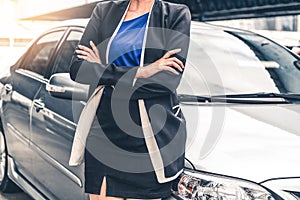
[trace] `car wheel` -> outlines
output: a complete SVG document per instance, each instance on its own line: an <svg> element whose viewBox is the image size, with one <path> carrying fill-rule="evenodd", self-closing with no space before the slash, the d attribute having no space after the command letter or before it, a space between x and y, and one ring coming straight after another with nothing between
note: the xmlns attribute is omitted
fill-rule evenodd
<svg viewBox="0 0 300 200"><path fill-rule="evenodd" d="M15 192L20 191L20 189L16 184L11 181L7 175L7 148L5 138L2 130L2 127L0 127L1 128L0 131L0 192L7 193Z"/></svg>

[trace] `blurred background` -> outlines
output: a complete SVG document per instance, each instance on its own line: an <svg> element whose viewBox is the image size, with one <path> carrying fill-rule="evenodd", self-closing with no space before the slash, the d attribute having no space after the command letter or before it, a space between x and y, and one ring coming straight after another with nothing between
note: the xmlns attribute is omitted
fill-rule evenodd
<svg viewBox="0 0 300 200"><path fill-rule="evenodd" d="M80 0L0 0L0 66L1 66L13 63L22 53L30 41L46 29L50 27L58 21L52 20L22 20L29 17L36 16L46 13L53 12L64 9L81 5L87 4L94 1Z"/></svg>
<svg viewBox="0 0 300 200"><path fill-rule="evenodd" d="M43 31L59 21L64 20L61 16L70 8L79 7L83 8L84 5L94 6L97 0L0 0L0 66L11 64L20 56L30 41ZM207 18L210 23L235 27L259 32L282 44L291 48L300 46L300 19L299 15L287 15L285 16L278 16L243 19L240 18L248 18L250 17L229 17L229 15L222 18L213 17ZM208 4L209 1L205 0L190 0L182 2L189 4L191 10L201 9L201 2ZM194 15L194 20L201 20L201 16ZM80 13L89 16L90 13L81 13L85 12L84 8ZM175 2L179 2L181 0L172 0ZM90 12L91 6L87 11ZM71 18L74 16L69 16L67 17Z"/></svg>

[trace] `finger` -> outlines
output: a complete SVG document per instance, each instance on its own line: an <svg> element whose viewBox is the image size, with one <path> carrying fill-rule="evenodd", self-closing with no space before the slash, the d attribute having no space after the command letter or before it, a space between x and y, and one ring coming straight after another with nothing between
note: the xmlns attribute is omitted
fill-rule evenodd
<svg viewBox="0 0 300 200"><path fill-rule="evenodd" d="M179 74L174 68L167 66L162 66L162 68L163 70L168 71L176 75L180 75Z"/></svg>
<svg viewBox="0 0 300 200"><path fill-rule="evenodd" d="M185 67L182 61L175 57L171 57L173 58L168 59L173 61L176 62L179 66L180 64L180 66L183 70Z"/></svg>
<svg viewBox="0 0 300 200"><path fill-rule="evenodd" d="M97 48L95 44L94 45L93 41L90 41L90 46L91 44L92 49L96 55L97 56L99 57L99 53Z"/></svg>
<svg viewBox="0 0 300 200"><path fill-rule="evenodd" d="M180 71L182 72L184 70L180 67L181 66L176 63L177 62L172 61L167 61L165 65L175 68Z"/></svg>
<svg viewBox="0 0 300 200"><path fill-rule="evenodd" d="M93 52L92 57L93 55L94 59L97 59L99 56L98 50L96 46L93 41L90 41L90 44L92 48Z"/></svg>
<svg viewBox="0 0 300 200"><path fill-rule="evenodd" d="M92 59L90 56L77 56L80 58L88 62L92 62L90 63L96 62L93 57Z"/></svg>
<svg viewBox="0 0 300 200"><path fill-rule="evenodd" d="M94 59L97 59L97 57L95 53L92 49L89 49L88 53L88 57L89 56Z"/></svg>
<svg viewBox="0 0 300 200"><path fill-rule="evenodd" d="M92 55L93 53L93 51L89 48L85 46L81 45L78 45L79 49L82 49L80 50L86 52L86 55Z"/></svg>
<svg viewBox="0 0 300 200"><path fill-rule="evenodd" d="M162 57L164 58L168 58L175 54L179 53L180 51L181 53L181 49L176 49L169 51Z"/></svg>
<svg viewBox="0 0 300 200"><path fill-rule="evenodd" d="M76 50L76 53L81 54L81 56L84 56L84 60L89 61L97 60L97 58L93 58L95 57L88 52L80 50Z"/></svg>
<svg viewBox="0 0 300 200"><path fill-rule="evenodd" d="M78 58L85 60L87 59L87 56L77 55Z"/></svg>
<svg viewBox="0 0 300 200"><path fill-rule="evenodd" d="M94 56L95 60L99 60L98 61L101 65L102 63L99 53L98 49L92 40L91 42L90 40L90 44L95 54L95 58Z"/></svg>
<svg viewBox="0 0 300 200"><path fill-rule="evenodd" d="M87 47L82 45L78 45L78 46L80 49L89 53L91 54L94 52L89 48Z"/></svg>
<svg viewBox="0 0 300 200"><path fill-rule="evenodd" d="M86 56L90 54L89 53L85 51L79 50L75 50L76 53L79 54Z"/></svg>
<svg viewBox="0 0 300 200"><path fill-rule="evenodd" d="M171 56L180 52L181 52L181 49L176 49L169 51L162 57L166 59L171 57Z"/></svg>

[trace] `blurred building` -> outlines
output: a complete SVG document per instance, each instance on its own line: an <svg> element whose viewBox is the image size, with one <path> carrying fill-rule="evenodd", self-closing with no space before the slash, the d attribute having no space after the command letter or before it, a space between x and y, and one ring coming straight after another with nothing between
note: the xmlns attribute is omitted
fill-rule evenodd
<svg viewBox="0 0 300 200"><path fill-rule="evenodd" d="M43 0L0 0L0 46L13 47L17 47L24 46L30 41L37 35L55 22L51 21L25 21L20 19L24 18L38 15L59 10L76 6L89 3L96 0L49 0L51 1Z"/></svg>
<svg viewBox="0 0 300 200"><path fill-rule="evenodd" d="M216 24L231 26L244 29L256 30L260 30L281 31L296 31L294 32L300 31L300 18L297 14L292 16L287 16L271 17L263 18L247 19L229 20L213 22Z"/></svg>
<svg viewBox="0 0 300 200"><path fill-rule="evenodd" d="M65 9L90 3L95 2L100 0L0 0L0 46L8 46L12 47L17 46L23 46L35 36L55 22L49 21L20 20L18 19L28 18ZM284 31L292 31L290 32L300 31L300 18L296 15L291 16L273 17L264 18L236 20L218 21L213 23L251 30L261 30ZM185 3L191 6L191 10L196 9L200 9L201 5L199 4L200 0L193 1L189 0L185 2ZM182 0L171 0L170 1L179 2Z"/></svg>
<svg viewBox="0 0 300 200"><path fill-rule="evenodd" d="M214 24L227 26L244 29L253 31L272 39L277 42L292 49L294 47L300 47L300 15L294 15L292 16L269 17L267 18L245 19L233 20L221 21L211 22Z"/></svg>

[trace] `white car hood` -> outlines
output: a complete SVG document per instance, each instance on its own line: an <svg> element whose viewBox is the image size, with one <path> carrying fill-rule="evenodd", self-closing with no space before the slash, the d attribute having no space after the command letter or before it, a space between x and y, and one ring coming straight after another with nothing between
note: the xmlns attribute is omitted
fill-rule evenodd
<svg viewBox="0 0 300 200"><path fill-rule="evenodd" d="M250 106L246 108L237 107L241 112L232 107L212 106L199 106L183 105L181 106L187 122L188 137L187 142L186 156L192 163L199 170L246 179L256 182L262 182L273 178L294 177L300 177L300 134L294 133L284 130L276 125L271 125L276 123L268 123L250 116L243 111L252 111L256 109L257 114L264 117L264 110L269 122L271 118L268 114L278 115L277 119L281 117L283 124L285 120L294 126L295 131L300 121L300 114L292 110L281 107L274 106L265 110L263 106L260 108ZM220 122L213 124L217 119ZM221 132L217 130L219 125Z"/></svg>

